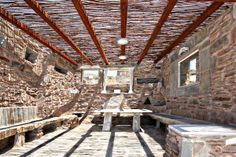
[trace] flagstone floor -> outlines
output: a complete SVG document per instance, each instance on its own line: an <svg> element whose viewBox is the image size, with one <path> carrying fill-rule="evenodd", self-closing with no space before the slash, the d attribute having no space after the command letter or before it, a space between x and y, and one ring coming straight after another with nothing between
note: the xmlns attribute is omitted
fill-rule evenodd
<svg viewBox="0 0 236 157"><path fill-rule="evenodd" d="M114 126L111 132L101 132L102 127L97 125L89 124L82 124L75 128L70 130L66 129L59 129L53 132L47 134L41 138L37 140L31 142L27 142L23 147L13 148L4 154L0 154L1 157L17 157L15 156L24 157L78 157L162 157L164 153L163 147L165 143L165 138L162 132L150 126L144 126L142 132L136 133L132 132L131 126Z"/></svg>

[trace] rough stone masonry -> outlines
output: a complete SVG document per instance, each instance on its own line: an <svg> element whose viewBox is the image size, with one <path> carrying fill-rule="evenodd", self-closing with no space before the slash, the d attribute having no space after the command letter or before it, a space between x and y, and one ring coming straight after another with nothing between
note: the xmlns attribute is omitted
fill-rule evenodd
<svg viewBox="0 0 236 157"><path fill-rule="evenodd" d="M14 27L3 19L0 19L0 36L4 38L6 37L6 41L0 49L0 103L0 107L33 106L39 106L39 117L43 117L50 114L58 108L70 102L74 95L72 91L81 86L81 70L78 68L71 65L58 56L54 54L20 30ZM159 76L159 71L149 65L143 65L136 68L134 72L134 94L125 95L126 103L126 107L135 108L142 107L143 101L141 98L146 91L148 96L158 97L157 83L149 84L137 84L137 78L155 78ZM91 109L101 108L104 104L114 94L101 94L102 84L96 85L85 86L81 92L81 94L75 106L71 111L84 111L87 107L92 97L94 99ZM55 66L61 68L59 73L56 69L55 71ZM30 57L29 50L35 55ZM28 60L36 59L33 63Z"/></svg>
<svg viewBox="0 0 236 157"><path fill-rule="evenodd" d="M236 20L233 16L235 13L235 8L230 7L227 11L205 28L199 31L186 39L184 43L180 47L175 49L169 57L164 60L162 68L162 77L164 81L164 88L162 89L165 94L167 106L166 107L166 112L177 115L185 116L197 119L210 121L218 123L236 124ZM199 57L199 81L197 84L183 87L178 87L178 62L186 56L198 49ZM179 55L179 51L181 47L187 47L191 50L187 52Z"/></svg>

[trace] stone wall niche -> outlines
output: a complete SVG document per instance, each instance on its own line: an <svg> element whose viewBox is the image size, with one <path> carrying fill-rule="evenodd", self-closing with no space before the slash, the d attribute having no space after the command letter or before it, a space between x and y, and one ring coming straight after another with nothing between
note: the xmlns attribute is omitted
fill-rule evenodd
<svg viewBox="0 0 236 157"><path fill-rule="evenodd" d="M25 54L25 59L30 62L34 64L35 63L37 62L37 56L39 55L32 50L33 49L27 48Z"/></svg>

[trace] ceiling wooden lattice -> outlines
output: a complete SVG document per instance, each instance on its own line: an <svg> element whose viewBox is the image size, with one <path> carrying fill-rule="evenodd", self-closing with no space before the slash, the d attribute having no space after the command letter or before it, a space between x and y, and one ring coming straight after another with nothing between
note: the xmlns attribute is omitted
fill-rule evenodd
<svg viewBox="0 0 236 157"><path fill-rule="evenodd" d="M126 37L128 38L129 42L125 49L125 53L128 57L126 63L137 63L141 54L162 14L168 2L167 0L130 0L128 3L128 9ZM121 63L118 57L121 53L121 49L116 40L121 37L121 24L120 1L116 0L84 0L83 3L85 10L104 51L110 64L119 64ZM95 64L105 65L105 63L80 17L71 0L37 0L40 6L44 9L57 25L62 30L67 34L84 54ZM176 4L168 18L152 45L142 62L149 63L153 63L159 53L163 52L198 16L206 10L206 8L212 4L212 2L188 2L181 0L179 0ZM80 55L73 50L41 17L22 0L0 0L0 6L25 24L33 30L64 52L73 59L78 62L82 61ZM223 11L229 7L229 4L224 4L204 22L201 25L196 31L209 23L216 17L220 15Z"/></svg>

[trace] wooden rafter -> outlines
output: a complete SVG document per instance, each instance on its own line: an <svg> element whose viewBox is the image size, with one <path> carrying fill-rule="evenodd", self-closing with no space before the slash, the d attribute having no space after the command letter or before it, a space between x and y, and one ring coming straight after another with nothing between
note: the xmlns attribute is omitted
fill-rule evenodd
<svg viewBox="0 0 236 157"><path fill-rule="evenodd" d="M181 42L191 33L199 26L211 15L225 3L219 2L214 2L199 16L197 18L181 35L166 49L161 53L157 55L157 59L153 62L156 63L162 59L162 58L168 54Z"/></svg>
<svg viewBox="0 0 236 157"><path fill-rule="evenodd" d="M177 0L169 0L169 1L163 12L161 17L160 17L159 21L155 27L151 35L151 36L148 41L141 55L140 56L138 61L137 64L140 64L141 62L147 54L148 52L148 51L152 45L157 36L160 32L162 27L167 19L168 19L169 14L170 14L177 2Z"/></svg>
<svg viewBox="0 0 236 157"><path fill-rule="evenodd" d="M222 3L229 2L236 2L236 0L185 0L188 2L224 2Z"/></svg>
<svg viewBox="0 0 236 157"><path fill-rule="evenodd" d="M78 48L71 38L72 37L70 37L57 26L57 25L51 18L46 11L44 11L42 7L34 0L25 0L25 1L29 6L30 7L46 22L52 27L51 28L59 34L63 39L65 41L83 58L81 59L84 59L88 64L93 65L92 61Z"/></svg>
<svg viewBox="0 0 236 157"><path fill-rule="evenodd" d="M0 5L0 16L4 19L12 24L23 31L30 36L42 44L50 49L55 53L56 53L74 65L77 65L77 62L76 62L65 54L65 53L60 50L55 46L46 40L37 33L35 32L22 22L21 21L17 19L3 8Z"/></svg>
<svg viewBox="0 0 236 157"><path fill-rule="evenodd" d="M99 40L98 39L93 27L88 17L84 7L81 1L82 0L72 0L73 4L77 11L80 16L80 17L87 29L91 37L97 48L105 63L107 66L109 63L109 62L105 53Z"/></svg>
<svg viewBox="0 0 236 157"><path fill-rule="evenodd" d="M127 22L128 6L128 0L120 0L120 12L121 16L120 14L121 18L121 38L126 38ZM124 56L125 52L125 45L121 45L121 54L123 54Z"/></svg>

